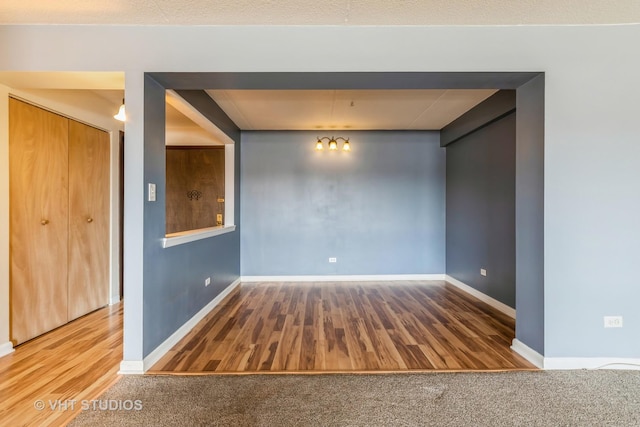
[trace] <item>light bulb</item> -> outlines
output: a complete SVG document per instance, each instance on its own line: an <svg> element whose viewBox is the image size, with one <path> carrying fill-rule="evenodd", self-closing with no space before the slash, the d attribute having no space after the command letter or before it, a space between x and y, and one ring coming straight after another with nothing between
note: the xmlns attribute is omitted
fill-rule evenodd
<svg viewBox="0 0 640 427"><path fill-rule="evenodd" d="M318 140L316 144L316 150L323 150L323 145L321 140Z"/></svg>
<svg viewBox="0 0 640 427"><path fill-rule="evenodd" d="M348 140L346 140L343 146L343 151L350 151L350 144Z"/></svg>
<svg viewBox="0 0 640 427"><path fill-rule="evenodd" d="M119 108L119 110L117 114L113 116L115 119L123 122L126 121L125 104L124 106L124 102Z"/></svg>
<svg viewBox="0 0 640 427"><path fill-rule="evenodd" d="M328 145L330 150L337 150L337 141L335 139L331 139Z"/></svg>

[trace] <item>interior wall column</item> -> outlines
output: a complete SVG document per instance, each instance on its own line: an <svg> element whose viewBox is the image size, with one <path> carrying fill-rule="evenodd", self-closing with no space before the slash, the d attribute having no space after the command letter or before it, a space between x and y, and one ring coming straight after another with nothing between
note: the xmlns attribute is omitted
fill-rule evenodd
<svg viewBox="0 0 640 427"><path fill-rule="evenodd" d="M545 355L545 337L544 264L544 123L545 76L541 74L518 88L516 94L516 221L516 339L541 355Z"/></svg>
<svg viewBox="0 0 640 427"><path fill-rule="evenodd" d="M143 369L143 287L144 221L145 199L144 156L144 73L140 71L125 71L125 94L127 118L125 125L126 139L124 149L124 180L124 259L123 263L124 285L124 304L123 361L121 365L121 373L141 373Z"/></svg>

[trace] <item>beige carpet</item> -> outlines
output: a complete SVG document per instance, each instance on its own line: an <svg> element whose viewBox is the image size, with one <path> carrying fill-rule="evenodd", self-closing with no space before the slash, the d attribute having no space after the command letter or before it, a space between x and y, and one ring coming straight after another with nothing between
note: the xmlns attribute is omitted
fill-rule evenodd
<svg viewBox="0 0 640 427"><path fill-rule="evenodd" d="M266 375L222 376L125 376L99 400L104 408L112 401L126 409L114 410L85 410L72 422L73 426L405 426L640 426L640 371L541 371L537 372L394 374L382 375ZM143 408L126 410L136 401Z"/></svg>

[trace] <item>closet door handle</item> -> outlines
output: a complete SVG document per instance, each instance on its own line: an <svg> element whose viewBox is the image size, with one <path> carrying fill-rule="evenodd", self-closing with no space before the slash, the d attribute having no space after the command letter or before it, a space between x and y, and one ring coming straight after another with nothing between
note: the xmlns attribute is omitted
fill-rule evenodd
<svg viewBox="0 0 640 427"><path fill-rule="evenodd" d="M88 219L87 217L87 223L89 223L93 222L93 218L89 217Z"/></svg>
<svg viewBox="0 0 640 427"><path fill-rule="evenodd" d="M50 222L48 221L50 220L44 219L41 220L41 225L45 226L46 225Z"/></svg>

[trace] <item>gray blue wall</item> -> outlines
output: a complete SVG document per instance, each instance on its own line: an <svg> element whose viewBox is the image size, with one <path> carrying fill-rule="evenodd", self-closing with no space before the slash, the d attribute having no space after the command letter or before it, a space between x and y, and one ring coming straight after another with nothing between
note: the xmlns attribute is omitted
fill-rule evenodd
<svg viewBox="0 0 640 427"><path fill-rule="evenodd" d="M240 271L239 206L240 133L225 129L235 141L235 172L236 178L235 193L236 231L186 244L163 249L160 241L165 235L165 113L165 88L147 76L145 84L144 127L145 158L144 165L145 182L157 183L157 202L144 202L144 240L143 349L145 357L229 285L239 277ZM211 285L204 287L206 277L212 277Z"/></svg>
<svg viewBox="0 0 640 427"><path fill-rule="evenodd" d="M339 136L350 137L353 151L346 153L314 150L316 137L332 133L279 131L275 132L242 132L241 199L241 245L242 275L332 275L442 274L445 266L445 150L439 147L439 132L395 132L391 131L339 132ZM328 263L328 257L337 257L337 264Z"/></svg>
<svg viewBox="0 0 640 427"><path fill-rule="evenodd" d="M446 147L446 213L447 217L446 246L446 270L447 274L515 309L515 276L516 272L515 253L515 157L516 115L512 113L473 132ZM480 274L481 267L487 270L486 278Z"/></svg>

